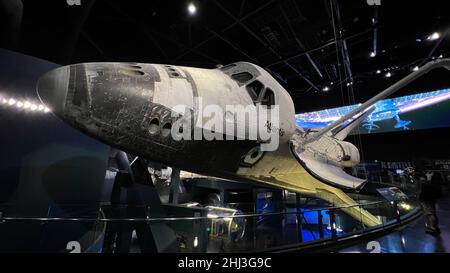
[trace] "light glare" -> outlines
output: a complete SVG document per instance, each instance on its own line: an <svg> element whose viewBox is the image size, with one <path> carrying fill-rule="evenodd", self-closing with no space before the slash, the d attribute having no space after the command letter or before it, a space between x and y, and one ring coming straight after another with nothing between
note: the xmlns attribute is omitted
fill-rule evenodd
<svg viewBox="0 0 450 273"><path fill-rule="evenodd" d="M434 33L429 36L428 36L427 40L434 41L432 40L436 40L440 38L440 34L438 32L434 32Z"/></svg>
<svg viewBox="0 0 450 273"><path fill-rule="evenodd" d="M197 9L195 5L192 3L191 2L188 6L188 8L187 8L189 13L192 15L196 13Z"/></svg>

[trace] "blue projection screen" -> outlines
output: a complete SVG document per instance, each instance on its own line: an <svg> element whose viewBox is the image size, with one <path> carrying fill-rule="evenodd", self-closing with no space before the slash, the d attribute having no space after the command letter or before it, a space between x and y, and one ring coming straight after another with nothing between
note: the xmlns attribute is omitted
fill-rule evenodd
<svg viewBox="0 0 450 273"><path fill-rule="evenodd" d="M427 129L431 128L450 127L450 88L436 91L420 93L396 98L382 100L375 104L375 110L363 121L358 131L362 134L408 130ZM359 105L347 106L306 113L296 115L296 123L298 127L305 129L319 128L327 126L336 121L341 117L358 107Z"/></svg>

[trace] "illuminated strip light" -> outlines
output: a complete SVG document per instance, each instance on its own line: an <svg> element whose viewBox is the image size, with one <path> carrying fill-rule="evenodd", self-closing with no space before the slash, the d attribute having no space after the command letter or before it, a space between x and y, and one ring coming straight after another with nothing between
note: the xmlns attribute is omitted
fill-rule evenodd
<svg viewBox="0 0 450 273"><path fill-rule="evenodd" d="M406 112L412 111L431 105L450 99L450 93L445 93L447 94L442 94L435 97L427 98L423 99L423 100L413 104L409 106L403 107L405 108L402 107L400 111L403 113Z"/></svg>
<svg viewBox="0 0 450 273"><path fill-rule="evenodd" d="M298 115L297 114L296 119L300 119L307 122L324 122L324 123L336 121L343 116L327 116L319 117L309 118L306 116Z"/></svg>
<svg viewBox="0 0 450 273"><path fill-rule="evenodd" d="M27 101L23 101L12 98L9 98L3 97L1 98L0 99L0 105L2 105L9 108L14 108L20 110L26 110L27 112L48 113L51 111L49 108L41 104Z"/></svg>
<svg viewBox="0 0 450 273"><path fill-rule="evenodd" d="M415 100L426 99L437 96L444 95L448 93L450 93L450 89L443 89L445 90L433 91L424 93L420 93L406 96L392 99L396 105L397 104L403 102L411 101Z"/></svg>
<svg viewBox="0 0 450 273"><path fill-rule="evenodd" d="M374 105L376 107L377 104L382 104L388 100L393 100L395 103L401 101L409 101L414 102L414 104L399 107L400 112L402 113L415 110L431 105L450 99L450 89L444 89L440 90L422 93L390 99L382 100ZM327 116L327 112L332 111L344 112L342 113L338 113L344 115L350 111L353 107L357 107L357 105L353 105L349 106L345 106L336 108L321 110L320 111L297 114L295 117L297 123L309 123L320 122L327 123L330 119L334 119L336 116L331 117ZM319 115L319 117L309 118L314 115ZM420 99L416 99L419 95ZM414 100L419 101L415 103ZM347 109L347 107L351 107Z"/></svg>

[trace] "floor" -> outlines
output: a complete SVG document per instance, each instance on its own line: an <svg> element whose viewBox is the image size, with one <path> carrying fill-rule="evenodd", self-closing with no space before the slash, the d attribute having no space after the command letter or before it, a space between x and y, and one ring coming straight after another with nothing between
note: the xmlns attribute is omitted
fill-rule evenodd
<svg viewBox="0 0 450 273"><path fill-rule="evenodd" d="M445 190L445 196L438 201L437 210L440 223L441 234L436 236L430 235L425 233L424 225L425 221L423 217L401 230L389 234L368 242L363 242L357 245L343 249L337 252L344 253L426 253L450 253L450 192Z"/></svg>

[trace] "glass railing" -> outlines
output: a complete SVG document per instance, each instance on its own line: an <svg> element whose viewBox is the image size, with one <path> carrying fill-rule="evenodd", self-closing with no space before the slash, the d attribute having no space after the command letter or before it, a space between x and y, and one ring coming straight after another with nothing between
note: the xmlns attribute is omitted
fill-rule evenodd
<svg viewBox="0 0 450 273"><path fill-rule="evenodd" d="M231 204L221 207L210 206L202 207L187 205L172 205L166 204L157 210L149 206L104 205L96 207L88 206L60 206L0 205L0 252L91 252L98 253L121 252L179 252L183 253L196 252L208 253L225 252L247 252L274 251L326 243L332 244L342 238L356 235L361 236L370 231L386 228L400 223L421 210L418 203L412 199L399 202L390 202L383 200L361 202L353 206L339 207L327 206L302 208L286 207L282 211L261 213L246 213L236 208L237 204ZM370 227L364 225L363 212L369 212L378 219L380 224ZM361 211L361 217L351 216L344 211L350 207Z"/></svg>

